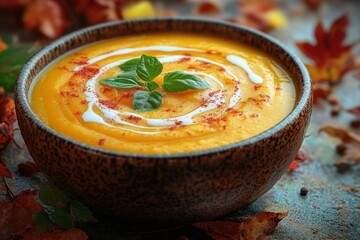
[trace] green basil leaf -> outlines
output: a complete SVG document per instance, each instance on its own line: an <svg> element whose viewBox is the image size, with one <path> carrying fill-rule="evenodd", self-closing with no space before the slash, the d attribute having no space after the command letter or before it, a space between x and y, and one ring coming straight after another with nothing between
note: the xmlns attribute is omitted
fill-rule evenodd
<svg viewBox="0 0 360 240"><path fill-rule="evenodd" d="M164 81L162 87L165 91L170 92L179 92L187 90L193 90L210 88L210 85L204 80L197 76L193 74L183 72L179 71L173 71L175 72L170 72L165 75L164 77Z"/></svg>
<svg viewBox="0 0 360 240"><path fill-rule="evenodd" d="M138 81L137 81L136 73L132 72L128 72L130 73L124 73L119 75L115 77L108 78L100 80L100 83L109 86L122 89L128 89L140 86L143 85Z"/></svg>
<svg viewBox="0 0 360 240"><path fill-rule="evenodd" d="M163 65L161 63L156 57L143 54L140 59L137 66L137 70L136 71L139 77L145 81L149 82L154 80L161 73L163 69Z"/></svg>
<svg viewBox="0 0 360 240"><path fill-rule="evenodd" d="M135 58L130 60L129 60L125 62L119 66L122 71L127 72L135 72L137 68L138 63L140 59L141 58Z"/></svg>
<svg viewBox="0 0 360 240"><path fill-rule="evenodd" d="M92 214L92 212L82 203L76 200L72 200L69 205L70 213L71 216L74 222L80 223L91 222L96 221L96 220Z"/></svg>
<svg viewBox="0 0 360 240"><path fill-rule="evenodd" d="M49 206L61 208L65 208L67 207L69 202L70 202L70 198L68 197L66 193L60 190L55 187L48 185L46 185L41 188L39 193L39 197L42 203Z"/></svg>
<svg viewBox="0 0 360 240"><path fill-rule="evenodd" d="M43 232L48 230L54 227L51 220L48 215L45 211L38 211L34 213L32 217L36 225L36 230L39 232Z"/></svg>
<svg viewBox="0 0 360 240"><path fill-rule="evenodd" d="M75 227L75 226L74 222L69 214L66 210L59 208L55 208L55 209L50 215L54 222L59 228L63 230L67 230Z"/></svg>
<svg viewBox="0 0 360 240"><path fill-rule="evenodd" d="M146 86L146 88L148 91L152 91L159 87L159 84L153 81L149 82Z"/></svg>
<svg viewBox="0 0 360 240"><path fill-rule="evenodd" d="M157 91L153 91L151 92L139 90L140 91L135 92L135 93L132 99L132 103L133 105L135 110L140 111L150 111L158 108L162 103L162 95L161 93Z"/></svg>

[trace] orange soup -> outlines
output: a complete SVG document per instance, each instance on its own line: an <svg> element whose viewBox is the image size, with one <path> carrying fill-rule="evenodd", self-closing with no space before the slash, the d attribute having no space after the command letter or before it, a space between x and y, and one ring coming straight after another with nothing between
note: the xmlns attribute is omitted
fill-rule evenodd
<svg viewBox="0 0 360 240"><path fill-rule="evenodd" d="M61 134L89 145L121 152L161 154L191 152L224 146L250 138L276 125L292 111L295 103L295 89L292 80L279 63L267 54L247 45L214 36L170 32L121 37L99 42L77 49L58 59L41 72L31 87L30 105L35 114L48 126ZM162 94L162 103L157 109L150 111L135 111L132 100L135 92L145 88L141 86L135 88L121 89L101 84L101 80L121 74L123 70L119 66L125 62L134 58L138 58L143 54L154 56L162 63L163 67L161 74L155 78L155 82L161 85L166 72L181 71L201 77L210 87L204 89L178 92L168 92L160 87L156 89Z"/></svg>

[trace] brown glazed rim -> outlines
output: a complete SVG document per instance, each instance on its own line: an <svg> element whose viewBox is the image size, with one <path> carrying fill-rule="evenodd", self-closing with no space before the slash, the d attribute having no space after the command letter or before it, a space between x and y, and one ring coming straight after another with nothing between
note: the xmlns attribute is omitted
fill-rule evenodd
<svg viewBox="0 0 360 240"><path fill-rule="evenodd" d="M235 24L227 22L205 18L191 17L162 17L160 18L154 18L131 20L125 20L101 24L76 31L60 38L44 48L34 55L24 66L16 81L15 93L16 97L19 102L24 113L30 117L36 125L53 135L79 147L91 151L96 154L107 154L113 156L118 156L136 158L157 158L161 159L172 158L184 158L215 153L225 151L234 148L240 148L244 146L249 145L269 137L278 132L288 125L292 123L295 118L303 111L307 103L311 98L311 81L307 69L298 57L277 40L267 35L255 30ZM183 22L204 23L209 23L221 26L238 29L242 31L269 42L276 47L286 55L292 59L302 76L301 77L303 85L301 94L297 98L297 103L294 109L279 123L259 134L245 140L223 146L205 150L190 152L167 154L149 154L131 153L109 150L85 144L65 136L52 129L42 122L32 111L29 105L27 95L25 91L25 87L26 81L34 65L45 55L49 52L66 43L81 37L83 34L92 32L97 30L103 28L132 23L137 24L144 24L155 21L162 22L170 21L175 22L179 21ZM59 56L49 62L54 61ZM79 47L70 49L70 51ZM90 42L86 44L92 44Z"/></svg>

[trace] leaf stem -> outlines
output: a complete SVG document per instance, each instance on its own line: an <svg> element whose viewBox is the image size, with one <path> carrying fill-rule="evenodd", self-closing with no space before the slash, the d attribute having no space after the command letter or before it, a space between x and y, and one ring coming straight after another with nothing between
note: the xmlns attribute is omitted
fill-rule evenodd
<svg viewBox="0 0 360 240"><path fill-rule="evenodd" d="M16 195L15 195L13 190L7 181L5 177L2 177L6 187L7 192L9 195L12 201L14 199Z"/></svg>

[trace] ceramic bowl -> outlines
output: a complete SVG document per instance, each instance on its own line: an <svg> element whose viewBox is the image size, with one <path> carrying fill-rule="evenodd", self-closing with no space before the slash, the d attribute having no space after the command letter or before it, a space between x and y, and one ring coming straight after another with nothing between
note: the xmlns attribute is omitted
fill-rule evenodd
<svg viewBox="0 0 360 240"><path fill-rule="evenodd" d="M305 67L298 58L277 41L266 35L234 24L206 19L176 18L154 19L113 22L92 27L72 33L57 40L40 51L25 65L18 78L15 91L16 111L21 132L30 154L39 167L54 184L94 209L132 222L148 222L162 224L175 224L207 220L223 216L257 199L274 185L287 169L301 146L311 113L311 83ZM28 98L30 84L38 73L54 59L75 48L101 40L125 35L162 31L181 31L214 34L251 45L269 54L279 60L293 79L297 91L296 106L288 116L275 126L247 140L221 147L197 152L158 155L154 154L135 154L110 151L86 145L59 134L40 121L29 106Z"/></svg>

